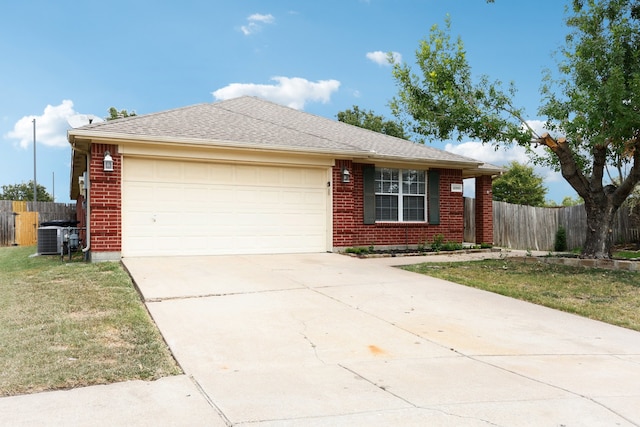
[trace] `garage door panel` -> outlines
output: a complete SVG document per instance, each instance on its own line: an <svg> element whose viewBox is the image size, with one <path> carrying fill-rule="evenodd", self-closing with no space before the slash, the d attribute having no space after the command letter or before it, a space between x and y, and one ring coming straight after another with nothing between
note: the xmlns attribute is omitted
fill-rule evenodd
<svg viewBox="0 0 640 427"><path fill-rule="evenodd" d="M207 183L224 182L228 181L230 176L231 178L235 173L233 165L217 164L208 164L208 177L206 180Z"/></svg>
<svg viewBox="0 0 640 427"><path fill-rule="evenodd" d="M211 166L212 165L203 163L197 163L193 162L184 165L183 172L184 178L187 182L196 183L206 184L211 179L209 178Z"/></svg>
<svg viewBox="0 0 640 427"><path fill-rule="evenodd" d="M164 162L161 167L156 166L154 169L154 175L156 179L160 182L175 182L183 179L184 163L178 162Z"/></svg>
<svg viewBox="0 0 640 427"><path fill-rule="evenodd" d="M326 183L330 172L325 168L297 168L232 164L221 164L126 158L124 162L123 187L123 256L261 253L318 252L327 250L328 210L329 193Z"/></svg>
<svg viewBox="0 0 640 427"><path fill-rule="evenodd" d="M131 160L127 159L124 159L123 166L126 170L127 174L127 179L133 182L153 182L154 177L155 175L154 170L155 166L155 162L150 161L144 162L135 161L135 167L126 164Z"/></svg>

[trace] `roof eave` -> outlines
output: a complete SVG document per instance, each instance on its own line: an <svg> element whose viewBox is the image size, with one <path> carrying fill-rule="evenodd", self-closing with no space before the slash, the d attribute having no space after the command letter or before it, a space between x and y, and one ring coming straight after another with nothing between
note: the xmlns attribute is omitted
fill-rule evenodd
<svg viewBox="0 0 640 427"><path fill-rule="evenodd" d="M300 147L270 144L251 143L225 140L208 140L196 138L179 138L171 137L135 135L120 133L112 133L81 131L69 131L69 138L72 145L77 144L76 138L81 141L89 140L117 144L129 141L132 142L154 144L165 144L196 147L209 147L245 149L249 149L279 152L293 152L303 154L305 153L332 156L336 156L336 150L318 148ZM363 155L364 151L360 150L344 150L339 153L354 157Z"/></svg>
<svg viewBox="0 0 640 427"><path fill-rule="evenodd" d="M490 170L481 170L482 162L474 161L464 161L388 155L377 153L373 151L346 149L338 150L334 149L302 147L268 144L252 143L224 140L208 140L197 138L179 138L167 136L147 135L134 135L126 133L98 132L91 130L73 129L68 132L68 139L72 147L81 151L88 151L90 143L96 141L103 143L119 144L129 142L149 144L167 144L176 146L209 147L236 149L245 149L260 150L272 152L320 155L359 161L382 161L403 163L422 164L433 167L449 167L453 169L462 169L466 172L472 171L473 176L492 174ZM492 173L500 173L501 169Z"/></svg>
<svg viewBox="0 0 640 427"><path fill-rule="evenodd" d="M453 169L476 168L483 163L475 162L470 162L442 159L433 159L414 157L397 156L372 153L366 158L372 160L378 160L407 163L419 163L433 166L444 167L450 166Z"/></svg>

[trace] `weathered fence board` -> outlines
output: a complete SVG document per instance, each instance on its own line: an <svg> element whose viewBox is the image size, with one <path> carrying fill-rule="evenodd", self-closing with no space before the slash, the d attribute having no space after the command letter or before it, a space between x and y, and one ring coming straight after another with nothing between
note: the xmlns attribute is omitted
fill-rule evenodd
<svg viewBox="0 0 640 427"><path fill-rule="evenodd" d="M37 231L39 223L38 220L38 212L31 212L21 211L15 217L15 236L16 244L20 246L26 246L35 245L37 242Z"/></svg>
<svg viewBox="0 0 640 427"><path fill-rule="evenodd" d="M15 202L4 200L0 200L0 246L8 246L16 244L21 245L34 245L37 241L37 229L39 224L43 222L55 220L74 220L76 215L75 204L69 204L49 202Z"/></svg>
<svg viewBox="0 0 640 427"><path fill-rule="evenodd" d="M476 237L475 218L475 199L471 198L464 198L464 242L475 242Z"/></svg>
<svg viewBox="0 0 640 427"><path fill-rule="evenodd" d="M566 231L568 249L580 248L584 244L586 229L586 212L583 205L555 208L544 208L516 205L493 201L493 217L494 245L516 249L526 249L548 251L554 251L556 233L560 226L564 227ZM629 208L623 206L617 212L612 233L613 243L627 243L640 241L640 233L637 222L632 221ZM474 199L466 198L464 203L465 209L465 241L475 242L475 235L466 232L475 226L467 223L475 223L474 204Z"/></svg>

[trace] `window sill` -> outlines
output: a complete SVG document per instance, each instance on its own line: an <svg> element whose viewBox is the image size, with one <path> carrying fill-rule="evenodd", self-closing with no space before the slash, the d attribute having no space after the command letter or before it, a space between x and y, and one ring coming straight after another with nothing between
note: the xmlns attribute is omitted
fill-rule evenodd
<svg viewBox="0 0 640 427"><path fill-rule="evenodd" d="M376 221L375 224L377 226L423 226L428 225L430 224L426 221Z"/></svg>

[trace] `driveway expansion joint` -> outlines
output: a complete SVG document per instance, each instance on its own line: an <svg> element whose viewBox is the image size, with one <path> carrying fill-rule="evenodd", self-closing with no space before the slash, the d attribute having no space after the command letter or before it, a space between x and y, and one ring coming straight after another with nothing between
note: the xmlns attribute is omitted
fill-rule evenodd
<svg viewBox="0 0 640 427"><path fill-rule="evenodd" d="M579 393L568 388L564 387L529 376L515 370L508 369L499 365L491 363L485 360L481 360L473 356L465 355L469 359L503 371L540 384L560 390L574 396L588 401L598 406L599 406L626 421L636 426L640 427L640 425L613 409L603 403L596 400L592 397L585 394ZM521 357L521 355L506 356L509 357ZM557 357L559 355L553 355ZM562 356L567 356L563 354Z"/></svg>
<svg viewBox="0 0 640 427"><path fill-rule="evenodd" d="M229 419L224 413L216 404L193 375L189 375L189 378L199 392L207 402L216 412L222 419L228 427L232 427L233 423Z"/></svg>
<svg viewBox="0 0 640 427"><path fill-rule="evenodd" d="M301 288L278 289L274 289L255 291L232 292L189 295L145 298L144 303L155 303L169 301L174 301L209 298L223 297L234 296L251 295L284 292L292 290L306 290L306 287L299 287Z"/></svg>
<svg viewBox="0 0 640 427"><path fill-rule="evenodd" d="M420 409L420 406L395 393L391 392L387 386L381 385L372 380L371 380L355 370L343 365L338 362L337 366L351 373L357 377L363 380L386 393L404 402L414 408Z"/></svg>

